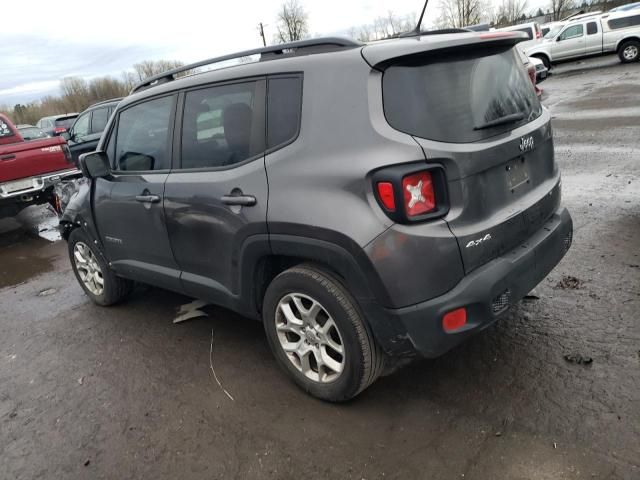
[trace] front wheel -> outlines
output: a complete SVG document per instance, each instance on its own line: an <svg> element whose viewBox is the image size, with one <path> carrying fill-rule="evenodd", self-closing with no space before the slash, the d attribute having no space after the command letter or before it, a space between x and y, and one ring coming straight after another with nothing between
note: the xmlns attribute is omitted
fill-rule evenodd
<svg viewBox="0 0 640 480"><path fill-rule="evenodd" d="M551 63L549 59L544 55L532 55L536 58L537 58L542 61L546 69L549 70L551 69Z"/></svg>
<svg viewBox="0 0 640 480"><path fill-rule="evenodd" d="M132 290L133 282L116 276L106 263L89 237L81 228L72 231L68 239L68 248L70 260L76 277L80 285L93 302L103 306L114 304L125 298Z"/></svg>
<svg viewBox="0 0 640 480"><path fill-rule="evenodd" d="M630 40L622 44L618 50L618 55L622 63L629 63L634 62L639 60L640 56L640 42L635 40Z"/></svg>
<svg viewBox="0 0 640 480"><path fill-rule="evenodd" d="M301 388L316 397L328 401L344 401L354 397L374 382L384 368L384 355L376 343L355 301L343 285L332 275L313 266L303 265L294 267L278 275L269 286L265 295L263 307L263 320L269 344L279 364Z"/></svg>

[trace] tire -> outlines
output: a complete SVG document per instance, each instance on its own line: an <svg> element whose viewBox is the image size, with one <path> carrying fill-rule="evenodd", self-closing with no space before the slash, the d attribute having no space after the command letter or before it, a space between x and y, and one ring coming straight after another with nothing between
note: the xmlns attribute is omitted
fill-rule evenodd
<svg viewBox="0 0 640 480"><path fill-rule="evenodd" d="M551 69L551 63L549 59L544 55L532 55L536 58L540 59L543 63L546 69L549 70Z"/></svg>
<svg viewBox="0 0 640 480"><path fill-rule="evenodd" d="M618 51L618 55L622 63L629 63L637 61L640 59L640 41L634 40L630 40L625 42L619 47Z"/></svg>
<svg viewBox="0 0 640 480"><path fill-rule="evenodd" d="M68 239L68 250L70 259L76 279L87 295L96 304L106 306L120 302L129 295L133 288L133 282L116 276L106 263L90 238L80 227L71 232Z"/></svg>
<svg viewBox="0 0 640 480"><path fill-rule="evenodd" d="M301 265L289 269L277 276L268 287L263 301L263 321L269 345L281 368L286 371L298 386L308 393L320 399L333 402L346 401L356 396L374 382L384 369L384 354L375 341L356 302L340 281L326 271L310 265ZM292 317L286 315L287 305L294 318L292 323L287 320ZM337 346L342 348L342 355L338 352ZM289 347L289 352L285 351L285 345Z"/></svg>

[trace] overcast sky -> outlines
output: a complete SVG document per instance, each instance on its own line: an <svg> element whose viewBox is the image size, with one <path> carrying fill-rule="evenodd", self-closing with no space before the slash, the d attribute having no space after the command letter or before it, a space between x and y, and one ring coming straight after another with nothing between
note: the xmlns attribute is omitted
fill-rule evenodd
<svg viewBox="0 0 640 480"><path fill-rule="evenodd" d="M2 26L0 30L0 104L12 105L36 100L47 94L57 94L60 79L66 76L90 77L119 74L141 60L169 59L191 62L235 51L262 46L256 25L263 21L268 43L275 34L276 15L282 0L182 0L171 2L155 2L136 0L63 0L59 2L45 0L5 2L2 8ZM311 35L344 34L351 27L369 23L390 10L399 15L420 11L423 0L301 0L309 16ZM427 24L438 16L437 0L431 0L427 12ZM537 5L544 0L530 0L528 4Z"/></svg>

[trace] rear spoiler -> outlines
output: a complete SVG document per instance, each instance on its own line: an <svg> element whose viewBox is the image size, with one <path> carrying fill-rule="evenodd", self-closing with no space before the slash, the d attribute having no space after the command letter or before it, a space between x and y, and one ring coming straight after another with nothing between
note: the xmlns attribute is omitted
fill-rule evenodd
<svg viewBox="0 0 640 480"><path fill-rule="evenodd" d="M372 68L383 69L387 67L389 63L394 62L403 57L435 51L442 52L482 46L513 46L520 42L528 39L527 33L516 31L492 31L487 32L479 32L457 33L438 35L425 35L417 37L405 38L385 42L375 43L365 45L362 51L362 56Z"/></svg>

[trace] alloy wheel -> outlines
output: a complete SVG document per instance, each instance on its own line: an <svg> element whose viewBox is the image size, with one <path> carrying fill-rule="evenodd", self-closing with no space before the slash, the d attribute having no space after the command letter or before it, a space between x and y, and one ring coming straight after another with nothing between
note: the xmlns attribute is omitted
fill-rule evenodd
<svg viewBox="0 0 640 480"><path fill-rule="evenodd" d="M623 55L626 60L630 61L635 59L638 55L639 51L638 52L638 47L634 45L628 45L623 51Z"/></svg>
<svg viewBox="0 0 640 480"><path fill-rule="evenodd" d="M299 293L292 293L284 296L277 305L275 319L277 336L281 347L289 360L295 368L308 378L319 383L328 383L336 380L344 370L345 364L345 349L343 340L337 325L326 309L316 300L306 295Z"/></svg>
<svg viewBox="0 0 640 480"><path fill-rule="evenodd" d="M104 290L104 279L102 271L92 250L84 242L77 242L74 247L73 251L75 264L77 272L85 287L93 294L97 296L101 295Z"/></svg>

